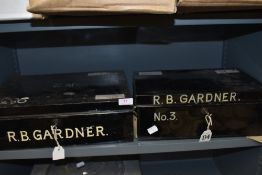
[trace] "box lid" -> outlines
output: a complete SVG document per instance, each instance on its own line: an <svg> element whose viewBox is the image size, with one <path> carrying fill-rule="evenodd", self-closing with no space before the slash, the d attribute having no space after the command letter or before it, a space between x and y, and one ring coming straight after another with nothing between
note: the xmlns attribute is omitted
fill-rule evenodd
<svg viewBox="0 0 262 175"><path fill-rule="evenodd" d="M260 83L246 74L235 69L217 69L215 70L178 70L174 71L170 70L163 71L141 72L135 73L134 88L136 104L139 105L152 105L156 106L175 105L209 104L234 103L248 103L262 101L262 87Z"/></svg>
<svg viewBox="0 0 262 175"><path fill-rule="evenodd" d="M3 82L0 86L0 116L13 115L23 115L40 114L53 113L76 112L86 112L94 110L98 111L103 110L108 110L127 109L131 107L127 106L118 106L118 99L126 98L130 97L127 82L124 73L120 71L115 72L101 72L79 73L64 74L44 75L15 76Z"/></svg>

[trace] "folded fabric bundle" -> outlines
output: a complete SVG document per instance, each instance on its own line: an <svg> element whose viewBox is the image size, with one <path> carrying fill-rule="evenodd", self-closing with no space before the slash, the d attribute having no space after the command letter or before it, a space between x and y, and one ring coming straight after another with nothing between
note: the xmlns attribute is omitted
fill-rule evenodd
<svg viewBox="0 0 262 175"><path fill-rule="evenodd" d="M221 11L228 11L243 10L247 10L262 9L262 0L178 0L177 3L178 12L202 12Z"/></svg>
<svg viewBox="0 0 262 175"><path fill-rule="evenodd" d="M171 14L176 12L176 7L175 0L153 0L155 1L149 0L29 0L29 4L28 11L33 13L40 14L64 14L83 15L95 13L101 14L101 13L105 14L112 13L141 13L164 14Z"/></svg>
<svg viewBox="0 0 262 175"><path fill-rule="evenodd" d="M262 0L179 0L178 2L178 6L262 6Z"/></svg>

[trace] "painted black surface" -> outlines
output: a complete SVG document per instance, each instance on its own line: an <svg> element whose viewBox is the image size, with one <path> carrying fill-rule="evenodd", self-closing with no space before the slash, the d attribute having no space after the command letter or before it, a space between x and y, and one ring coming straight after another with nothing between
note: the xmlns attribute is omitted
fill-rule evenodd
<svg viewBox="0 0 262 175"><path fill-rule="evenodd" d="M113 113L108 111L103 114L94 113L92 114L87 114L83 113L77 114L60 114L55 115L31 116L30 118L26 118L3 120L0 121L0 126L1 130L0 137L0 149L24 149L29 148L52 147L57 146L52 131L51 126L56 125L58 129L62 130L61 135L57 137L59 142L61 146L72 145L78 145L99 143L112 142L132 141L133 135L133 126L132 111L120 111ZM14 132L15 134L14 138L8 138L8 132ZM97 129L103 129L102 133L97 131ZM66 128L72 131L65 131ZM76 128L79 130L77 134ZM84 134L82 137L80 133Z"/></svg>
<svg viewBox="0 0 262 175"><path fill-rule="evenodd" d="M25 76L16 76L2 83L0 87L0 149L20 149L46 147L52 147L56 146L54 131L50 128L55 125L58 130L56 130L59 143L62 145L75 145L105 142L133 141L133 115L132 106L119 106L118 101L119 98L126 98L130 97L124 72L101 72L81 73Z"/></svg>
<svg viewBox="0 0 262 175"><path fill-rule="evenodd" d="M117 95L122 94L123 98L127 98L130 96L125 76L123 72L98 72L90 73L83 73L61 74L46 75L16 76L11 78L3 82L0 86L0 116L19 115L28 115L37 114L54 113L77 112L86 112L92 110L102 110L125 109L131 109L127 106L118 106L118 98L100 99L96 99L96 95ZM26 96L27 100L23 100Z"/></svg>
<svg viewBox="0 0 262 175"><path fill-rule="evenodd" d="M137 108L138 120L138 135L140 139L181 139L200 138L201 134L207 129L207 124L205 118L205 114L200 106L179 106L181 107L163 108L165 107L153 108ZM212 116L212 121L213 125L210 128L212 132L212 137L228 137L251 136L256 136L262 134L262 120L261 113L262 111L261 104L246 104L236 105L230 104L232 105L221 105L217 106L211 105L205 108ZM147 129L155 125L159 131L151 135L148 133ZM170 114L170 112L175 112L175 120ZM154 118L154 113L161 116L159 121L156 115Z"/></svg>
<svg viewBox="0 0 262 175"><path fill-rule="evenodd" d="M214 137L256 136L262 134L262 119L261 115L262 105L261 101L262 97L262 90L259 82L245 74L236 70L230 70L228 74L222 70L218 70L219 74L213 70L201 70L169 71L142 72L135 74L134 86L136 106L136 111L138 118L138 135L139 139L179 139L200 138L201 134L207 129L207 124L205 117L207 113L212 114L212 118L213 124L210 128ZM186 103L182 103L178 100L183 94L192 95L211 93L219 93L222 92L233 92L238 94L236 101L212 102L202 102L196 103L192 102ZM167 104L165 98L167 94L171 94L174 100L173 104ZM148 129L154 125L158 127L158 131L151 135L148 133ZM154 104L153 98L157 95L160 96L159 104Z"/></svg>
<svg viewBox="0 0 262 175"><path fill-rule="evenodd" d="M225 103L243 103L262 102L262 87L260 83L251 77L246 74L242 72L236 72L239 70L231 70L235 73L216 73L216 71L224 71L222 70L209 70L197 70L159 71L151 72L162 75L143 75L149 72L142 73L144 72L137 73L135 74L134 87L136 103L137 106L143 105L144 106L175 106L179 105L179 96L186 94L188 95L202 93L202 94L209 93L234 92L238 93L237 100L232 102L229 101ZM176 103L170 104L166 104L163 99L159 105L153 103L153 95L159 95L162 97L168 95L168 94L172 95L177 100ZM195 105L195 103L186 103L189 105ZM220 102L215 103L220 105Z"/></svg>

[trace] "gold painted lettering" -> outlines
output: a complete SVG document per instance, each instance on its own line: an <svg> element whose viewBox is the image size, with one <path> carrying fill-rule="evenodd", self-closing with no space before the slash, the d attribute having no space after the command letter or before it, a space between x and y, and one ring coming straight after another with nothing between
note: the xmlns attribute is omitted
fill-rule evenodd
<svg viewBox="0 0 262 175"><path fill-rule="evenodd" d="M157 96L153 96L153 104L155 105L159 105L160 104L159 99L160 101L160 96L156 95Z"/></svg>
<svg viewBox="0 0 262 175"><path fill-rule="evenodd" d="M20 131L21 141L23 142L31 140L30 139L28 135L27 131Z"/></svg>
<svg viewBox="0 0 262 175"><path fill-rule="evenodd" d="M62 135L62 130L60 129L56 129L57 138L60 137L58 138L63 139L64 137Z"/></svg>
<svg viewBox="0 0 262 175"><path fill-rule="evenodd" d="M85 135L83 126L82 128L81 126L81 131L77 128L75 128L76 138L79 138L79 135L82 137L86 136Z"/></svg>
<svg viewBox="0 0 262 175"><path fill-rule="evenodd" d="M208 103L212 102L213 96L211 93L206 93L206 103Z"/></svg>
<svg viewBox="0 0 262 175"><path fill-rule="evenodd" d="M97 126L96 129L96 136L104 136L107 135L103 133L104 131L104 130L103 126Z"/></svg>
<svg viewBox="0 0 262 175"><path fill-rule="evenodd" d="M86 127L87 133L87 137L94 137L95 136L93 132L93 127Z"/></svg>
<svg viewBox="0 0 262 175"><path fill-rule="evenodd" d="M45 130L43 140L44 140L48 139L46 138L49 137L49 139L53 139L53 137L49 130Z"/></svg>
<svg viewBox="0 0 262 175"><path fill-rule="evenodd" d="M236 99L237 93L235 92L231 92L230 97L230 101L233 102L231 101L236 101Z"/></svg>
<svg viewBox="0 0 262 175"><path fill-rule="evenodd" d="M223 93L223 102L228 102L228 97L229 93Z"/></svg>
<svg viewBox="0 0 262 175"><path fill-rule="evenodd" d="M189 103L197 103L195 98L193 94L192 94L189 99L188 102Z"/></svg>
<svg viewBox="0 0 262 175"><path fill-rule="evenodd" d="M173 96L171 95L166 95L166 104L173 104Z"/></svg>
<svg viewBox="0 0 262 175"><path fill-rule="evenodd" d="M185 94L183 95L181 95L180 98L180 103L187 103L188 96Z"/></svg>
<svg viewBox="0 0 262 175"><path fill-rule="evenodd" d="M9 143L10 142L15 141L16 142L17 141L15 137L16 133L13 131L8 131L7 134Z"/></svg>
<svg viewBox="0 0 262 175"><path fill-rule="evenodd" d="M35 140L39 140L37 141L44 139L42 137L41 130L35 130L33 133L33 137Z"/></svg>
<svg viewBox="0 0 262 175"><path fill-rule="evenodd" d="M74 136L74 131L72 129L68 128L66 128L65 131L65 137L68 138L73 138Z"/></svg>
<svg viewBox="0 0 262 175"><path fill-rule="evenodd" d="M198 101L197 99L197 103L204 103L204 94L198 94L197 97Z"/></svg>
<svg viewBox="0 0 262 175"><path fill-rule="evenodd" d="M176 114L176 112L170 112L170 116L172 116L168 119L171 120L176 120L177 119Z"/></svg>
<svg viewBox="0 0 262 175"><path fill-rule="evenodd" d="M221 102L221 95L222 97L221 93L217 94L219 93L215 93L214 100L214 102Z"/></svg>

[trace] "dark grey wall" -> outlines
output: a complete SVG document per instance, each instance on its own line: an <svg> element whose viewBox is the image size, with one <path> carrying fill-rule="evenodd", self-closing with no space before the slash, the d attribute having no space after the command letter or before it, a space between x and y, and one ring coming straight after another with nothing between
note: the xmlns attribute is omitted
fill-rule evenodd
<svg viewBox="0 0 262 175"><path fill-rule="evenodd" d="M0 83L9 76L14 74L19 73L19 66L17 61L16 52L15 48L5 47L1 47L0 45Z"/></svg>
<svg viewBox="0 0 262 175"><path fill-rule="evenodd" d="M232 38L225 42L225 65L228 67L235 67L239 68L243 70L257 79L262 82L262 31L258 32L257 32L241 36L240 37Z"/></svg>
<svg viewBox="0 0 262 175"><path fill-rule="evenodd" d="M262 164L261 166L262 160L261 153L261 149L262 148L258 147L257 148L247 149L246 150L232 151L231 153L223 154L219 156L215 157L214 162L215 160L216 165L220 172L224 175L261 175L262 173Z"/></svg>
<svg viewBox="0 0 262 175"><path fill-rule="evenodd" d="M156 45L136 44L114 45L82 46L55 47L35 48L19 48L17 52L20 64L21 74L48 74L55 73L76 72L93 71L116 70L125 70L130 80L132 76L133 71L171 69L189 69L212 68L219 68L221 65L223 42L221 41L211 41L207 42L181 42L169 44Z"/></svg>
<svg viewBox="0 0 262 175"><path fill-rule="evenodd" d="M28 164L29 165L24 164L14 163L0 163L0 175L30 175L31 169L32 169L32 165Z"/></svg>

